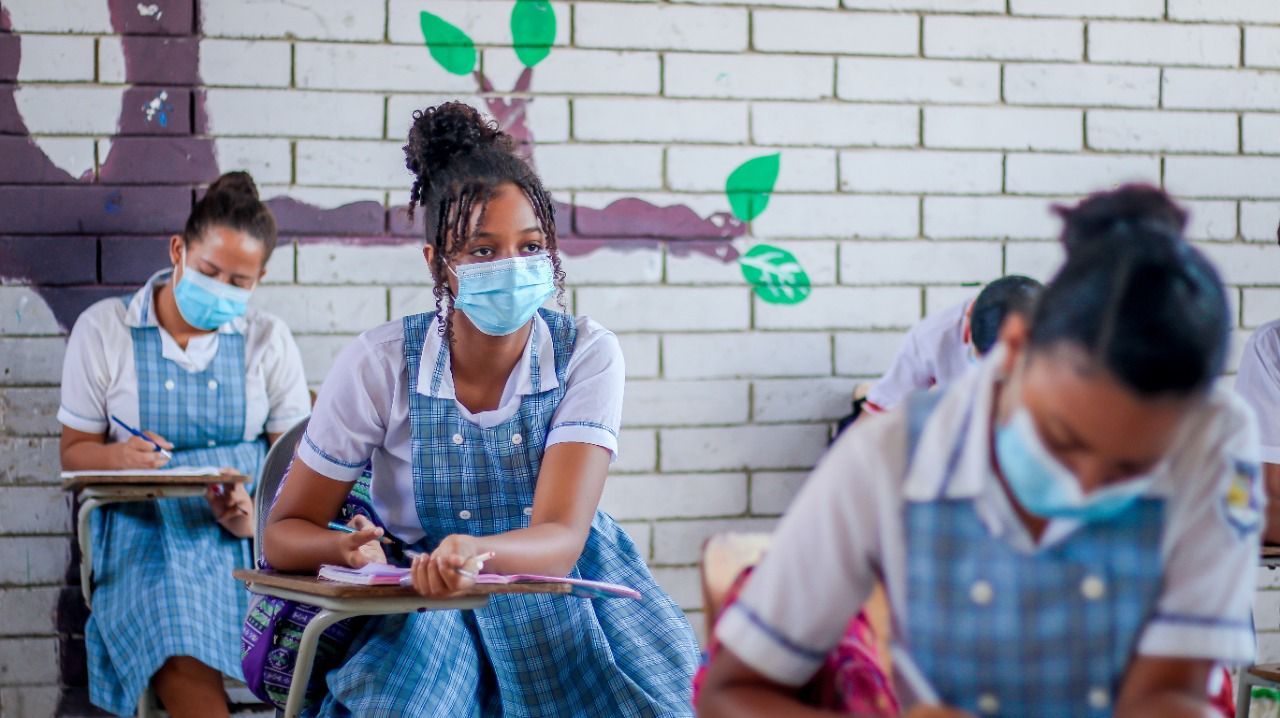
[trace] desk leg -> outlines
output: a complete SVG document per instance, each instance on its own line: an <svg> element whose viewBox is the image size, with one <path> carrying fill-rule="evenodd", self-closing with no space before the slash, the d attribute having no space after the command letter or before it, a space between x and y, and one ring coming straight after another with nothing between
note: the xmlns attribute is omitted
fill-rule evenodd
<svg viewBox="0 0 1280 718"><path fill-rule="evenodd" d="M299 718L306 691L310 678L316 651L321 633L335 623L359 614L324 609L315 614L304 630L299 645L297 659L284 713L284 718Z"/></svg>
<svg viewBox="0 0 1280 718"><path fill-rule="evenodd" d="M77 514L77 536L80 553L80 576L82 592L86 607L91 607L92 575L92 539L90 531L90 518L93 511L105 504L94 497L82 501Z"/></svg>

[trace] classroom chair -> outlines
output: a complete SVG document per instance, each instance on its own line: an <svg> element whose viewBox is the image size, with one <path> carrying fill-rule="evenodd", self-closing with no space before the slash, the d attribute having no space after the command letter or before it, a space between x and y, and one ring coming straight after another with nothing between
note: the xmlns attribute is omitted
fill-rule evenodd
<svg viewBox="0 0 1280 718"><path fill-rule="evenodd" d="M1280 663L1273 663L1251 666L1240 670L1236 677L1236 718L1248 718L1249 714L1253 687L1263 687L1280 690Z"/></svg>

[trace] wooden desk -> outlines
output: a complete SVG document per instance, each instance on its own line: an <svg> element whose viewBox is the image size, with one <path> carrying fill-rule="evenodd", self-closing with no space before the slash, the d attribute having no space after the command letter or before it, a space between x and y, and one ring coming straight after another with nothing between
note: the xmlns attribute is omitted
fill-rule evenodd
<svg viewBox="0 0 1280 718"><path fill-rule="evenodd" d="M287 718L299 717L314 661L316 648L321 632L339 621L360 616L400 614L432 610L473 609L485 606L491 594L535 593L570 594L572 587L568 584L557 583L537 584L478 585L464 595L445 599L427 599L417 594L411 587L391 586L358 586L324 580L311 576L242 569L233 571L234 577L245 582L250 592L316 606L320 608L305 628L300 639L293 678L283 715Z"/></svg>
<svg viewBox="0 0 1280 718"><path fill-rule="evenodd" d="M90 519L93 511L107 504L158 500L168 498L202 496L210 484L245 483L250 481L249 477L237 474L224 474L216 476L96 475L84 475L63 480L62 489L75 492L79 506L77 513L77 539L81 556L80 574L82 592L86 605L91 607L92 577L92 544L90 532Z"/></svg>

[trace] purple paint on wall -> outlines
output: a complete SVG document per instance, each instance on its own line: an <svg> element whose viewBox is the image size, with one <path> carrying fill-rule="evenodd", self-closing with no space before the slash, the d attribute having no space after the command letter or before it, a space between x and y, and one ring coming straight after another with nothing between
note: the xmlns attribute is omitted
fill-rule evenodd
<svg viewBox="0 0 1280 718"><path fill-rule="evenodd" d="M191 137L121 137L114 139L110 155L100 169L100 180L105 183L135 183L192 185L210 181L216 176L216 169L211 178L210 168L216 166L212 143L207 140Z"/></svg>
<svg viewBox="0 0 1280 718"><path fill-rule="evenodd" d="M639 198L626 198L615 201L601 210L577 206L573 211L575 233L586 236L623 238L641 236L663 239L730 238L745 235L745 225L727 213L716 213L707 218L701 217L691 209L682 205L659 207Z"/></svg>
<svg viewBox="0 0 1280 718"><path fill-rule="evenodd" d="M266 202L276 218L279 232L286 235L327 235L363 235L379 237L385 234L386 212L380 203L370 201L351 203L335 209L322 209L288 197L277 197Z"/></svg>
<svg viewBox="0 0 1280 718"><path fill-rule="evenodd" d="M117 33L124 35L190 35L196 33L196 0L108 0L113 27Z"/></svg>
<svg viewBox="0 0 1280 718"><path fill-rule="evenodd" d="M182 85L190 86L198 84L198 37L133 36L124 39L124 57L126 65L126 75L133 84Z"/></svg>
<svg viewBox="0 0 1280 718"><path fill-rule="evenodd" d="M128 236L105 236L100 239L101 265L101 283L111 285L142 285L154 272L170 265L168 250L171 235L158 235L150 237Z"/></svg>
<svg viewBox="0 0 1280 718"><path fill-rule="evenodd" d="M49 162L43 151L28 137L14 136L0 136L0 179L0 183L51 184L70 183L76 181L68 173ZM87 178L92 179L92 167L87 172Z"/></svg>
<svg viewBox="0 0 1280 718"><path fill-rule="evenodd" d="M118 132L120 136L151 135L190 136L193 132L191 89L166 86L140 86L126 90L123 97ZM209 181L217 176L217 166L209 166ZM166 114L163 121L155 107L157 103ZM200 139L201 142L212 143L207 139Z"/></svg>
<svg viewBox="0 0 1280 718"><path fill-rule="evenodd" d="M71 186L0 186L0 232L18 234L63 234L136 232L143 233L172 232L182 227L191 208L191 189L184 187L107 186L78 184Z"/></svg>
<svg viewBox="0 0 1280 718"><path fill-rule="evenodd" d="M0 278L21 279L45 286L54 286L96 283L97 277L96 238L87 236L24 236L0 236Z"/></svg>

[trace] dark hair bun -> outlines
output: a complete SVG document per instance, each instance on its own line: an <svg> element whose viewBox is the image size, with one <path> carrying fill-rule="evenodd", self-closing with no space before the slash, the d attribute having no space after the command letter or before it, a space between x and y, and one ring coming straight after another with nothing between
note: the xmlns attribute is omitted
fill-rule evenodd
<svg viewBox="0 0 1280 718"><path fill-rule="evenodd" d="M496 122L484 118L475 108L460 102L447 102L437 106L413 112L413 123L408 136L408 144L404 147L407 168L420 178L437 173L459 156L490 148L510 151L513 146L510 136L500 130Z"/></svg>
<svg viewBox="0 0 1280 718"><path fill-rule="evenodd" d="M1141 240L1145 238L1181 239L1187 223L1188 214L1164 192L1152 186L1140 184L1129 184L1113 190L1092 195L1074 207L1055 205L1053 209L1065 221L1061 239L1068 254L1085 244L1105 243Z"/></svg>
<svg viewBox="0 0 1280 718"><path fill-rule="evenodd" d="M210 185L207 191L207 195L225 195L231 198L242 199L253 201L259 201L259 194L256 184L250 174L244 171L232 171L222 175Z"/></svg>

